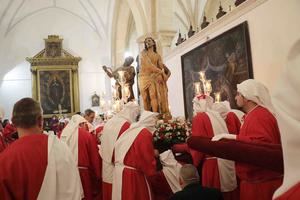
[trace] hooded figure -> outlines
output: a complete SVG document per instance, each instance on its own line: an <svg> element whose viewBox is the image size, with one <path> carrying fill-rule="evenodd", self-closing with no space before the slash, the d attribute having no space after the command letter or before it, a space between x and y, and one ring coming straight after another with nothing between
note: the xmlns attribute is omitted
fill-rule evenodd
<svg viewBox="0 0 300 200"><path fill-rule="evenodd" d="M202 174L202 185L205 187L212 187L220 189L226 199L235 199L237 191L237 185L234 162L228 160L216 158L197 151L192 149L191 148L190 152L193 158L193 163L196 167L203 161ZM228 130L225 122L220 113L212 110L213 104L213 98L206 95L202 95L194 98L194 111L195 115L192 122L192 136L214 137L213 136L225 133L228 135Z"/></svg>
<svg viewBox="0 0 300 200"><path fill-rule="evenodd" d="M124 106L122 110L118 113L105 124L101 137L101 149L102 161L103 189L103 200L111 199L112 191L113 172L114 168L113 161L113 156L114 146L118 138L125 131L129 128L131 123L135 122L136 119L140 111L139 105L133 102L129 102Z"/></svg>
<svg viewBox="0 0 300 200"><path fill-rule="evenodd" d="M238 134L240 129L242 116L244 115L244 113L238 110L234 110L230 108L230 105L228 101L223 101L221 102L215 102L212 106L212 110L218 112L225 121L227 126L228 131L230 134L234 134L236 135Z"/></svg>
<svg viewBox="0 0 300 200"><path fill-rule="evenodd" d="M67 126L63 130L60 139L66 143L69 147L72 153L73 153L74 159L77 164L83 188L85 200L91 200L100 196L101 195L100 191L101 187L101 160L98 151L98 147L95 139L92 134L90 134L84 127L84 123L88 122L80 115L74 115L71 119Z"/></svg>
<svg viewBox="0 0 300 200"><path fill-rule="evenodd" d="M151 194L147 178L156 174L156 163L153 145L153 136L157 119L158 113L154 113L149 111L144 111L141 116L138 122L134 123L120 136L115 145L115 153L113 183L112 198L113 200L142 199L147 200L151 199Z"/></svg>
<svg viewBox="0 0 300 200"><path fill-rule="evenodd" d="M234 139L247 142L262 142L270 144L280 145L280 135L278 126L270 96L267 88L261 83L253 79L249 79L237 85L238 92L235 98L238 106L242 108L246 112L242 126L238 135L226 134L215 135L212 140L218 140L221 138ZM240 200L251 200L257 198L257 193L259 190L260 198L262 200L266 200L271 199L274 192L280 185L282 181L282 175L276 172L251 165L245 164L237 161L236 168L237 174L241 180L240 185Z"/></svg>

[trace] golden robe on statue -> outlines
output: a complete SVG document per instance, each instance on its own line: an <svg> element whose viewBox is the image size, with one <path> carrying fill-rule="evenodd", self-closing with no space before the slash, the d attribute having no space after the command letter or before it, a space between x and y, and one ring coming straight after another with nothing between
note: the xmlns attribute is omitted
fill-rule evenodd
<svg viewBox="0 0 300 200"><path fill-rule="evenodd" d="M141 65L138 82L140 92L143 100L144 108L146 110L154 112L159 112L162 116L162 118L166 119L170 119L171 115L169 110L168 99L168 90L166 82L170 75L170 71L164 65L160 56L156 51L156 47L155 42L152 38L146 38L144 44L145 42L145 49L140 54L140 61Z"/></svg>

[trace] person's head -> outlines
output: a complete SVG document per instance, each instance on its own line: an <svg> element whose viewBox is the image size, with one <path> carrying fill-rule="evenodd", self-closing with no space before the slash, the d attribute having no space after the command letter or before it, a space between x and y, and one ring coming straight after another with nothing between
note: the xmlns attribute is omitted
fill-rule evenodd
<svg viewBox="0 0 300 200"><path fill-rule="evenodd" d="M216 102L213 104L211 109L214 111L218 112L222 117L224 119L226 118L227 114L230 110L230 108L231 110L230 105L228 101L223 101L221 102Z"/></svg>
<svg viewBox="0 0 300 200"><path fill-rule="evenodd" d="M193 107L194 115L195 115L200 112L206 112L209 108L210 110L213 104L213 98L211 96L205 95L200 95L196 97L193 100Z"/></svg>
<svg viewBox="0 0 300 200"><path fill-rule="evenodd" d="M247 112L257 105L259 105L266 108L272 113L274 113L274 111L269 92L265 85L253 79L248 79L237 85L237 94L235 98L236 100L237 105L241 108L246 112Z"/></svg>
<svg viewBox="0 0 300 200"><path fill-rule="evenodd" d="M155 133L153 132L157 129L155 129L156 123L157 122L159 113L156 113L148 111L143 111L141 114L141 115L137 124L140 126L144 126L145 127L152 133Z"/></svg>
<svg viewBox="0 0 300 200"><path fill-rule="evenodd" d="M93 122L95 118L95 111L94 111L91 109L86 109L84 113L84 117L89 123L93 123Z"/></svg>
<svg viewBox="0 0 300 200"><path fill-rule="evenodd" d="M138 104L134 102L128 102L119 113L116 114L117 116L122 117L131 123L135 122L137 118L137 117L140 113L140 108Z"/></svg>
<svg viewBox="0 0 300 200"><path fill-rule="evenodd" d="M186 164L182 166L180 170L180 174L179 181L182 188L183 188L188 185L191 184L195 183L199 183L200 181L199 175L197 170L195 166L191 164Z"/></svg>
<svg viewBox="0 0 300 200"><path fill-rule="evenodd" d="M127 58L126 56L123 66L131 66L132 62L133 64L134 58L132 56L128 56Z"/></svg>
<svg viewBox="0 0 300 200"><path fill-rule="evenodd" d="M147 50L152 47L153 47L153 51L156 52L156 45L155 40L151 37L146 37L144 41L145 49Z"/></svg>
<svg viewBox="0 0 300 200"><path fill-rule="evenodd" d="M42 111L40 104L36 101L31 98L24 98L15 103L15 104L13 108L12 118L12 122L14 126L18 129L23 128L21 129L38 128L42 130L43 126L43 122Z"/></svg>

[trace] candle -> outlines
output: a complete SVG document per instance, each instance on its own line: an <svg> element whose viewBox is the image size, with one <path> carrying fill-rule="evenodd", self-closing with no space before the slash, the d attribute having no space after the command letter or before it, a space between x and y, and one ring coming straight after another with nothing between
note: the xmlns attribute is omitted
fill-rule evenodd
<svg viewBox="0 0 300 200"><path fill-rule="evenodd" d="M206 80L204 84L205 90L206 95L210 95L210 94L212 91L211 80L207 80L207 82Z"/></svg>
<svg viewBox="0 0 300 200"><path fill-rule="evenodd" d="M195 82L194 84L195 96L200 95L202 93L201 89L200 82Z"/></svg>
<svg viewBox="0 0 300 200"><path fill-rule="evenodd" d="M216 92L215 95L215 102L218 103L222 100L221 99L220 92Z"/></svg>
<svg viewBox="0 0 300 200"><path fill-rule="evenodd" d="M200 71L199 74L200 75L200 79L201 81L205 81L206 80L205 71Z"/></svg>

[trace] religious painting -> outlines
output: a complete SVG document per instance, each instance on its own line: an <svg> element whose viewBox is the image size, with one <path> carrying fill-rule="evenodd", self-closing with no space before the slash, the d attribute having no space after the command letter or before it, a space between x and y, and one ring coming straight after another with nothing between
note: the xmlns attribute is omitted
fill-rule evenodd
<svg viewBox="0 0 300 200"><path fill-rule="evenodd" d="M47 129L49 120L55 116L60 117L66 116L71 117L74 113L79 112L80 108L79 104L79 92L78 69L78 64L81 59L80 57L76 57L63 49L63 39L56 35L48 35L48 38L44 38L45 48L32 57L27 57L26 59L31 65L30 69L32 76L32 95L33 99L38 100L43 108L43 115L45 124L44 128Z"/></svg>
<svg viewBox="0 0 300 200"><path fill-rule="evenodd" d="M72 73L70 69L60 70L55 70L46 69L42 70L37 70L38 94L38 99L41 103L44 115L51 114L64 114L73 112L72 95L73 97L72 90Z"/></svg>
<svg viewBox="0 0 300 200"><path fill-rule="evenodd" d="M185 54L181 57L184 94L185 112L186 118L192 119L193 115L193 108L192 101L195 95L194 86L196 82L200 82L201 77L200 72L204 73L206 80L211 80L212 92L210 93L213 98L217 92L220 93L221 101L228 100L232 108L237 108L235 100L236 90L236 85L249 78L253 78L250 44L247 22L241 24L210 40L196 48Z"/></svg>
<svg viewBox="0 0 300 200"><path fill-rule="evenodd" d="M100 106L99 102L100 104L100 97L95 93L96 94L92 95L91 99L92 103L92 107L96 107Z"/></svg>

